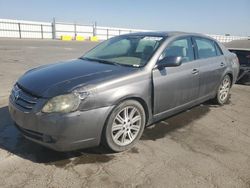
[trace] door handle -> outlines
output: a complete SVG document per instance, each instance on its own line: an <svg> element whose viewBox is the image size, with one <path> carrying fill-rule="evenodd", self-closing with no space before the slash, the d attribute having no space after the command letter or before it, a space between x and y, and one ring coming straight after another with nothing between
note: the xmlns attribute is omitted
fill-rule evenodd
<svg viewBox="0 0 250 188"><path fill-rule="evenodd" d="M195 68L195 69L192 70L192 74L198 74L199 72L199 70Z"/></svg>
<svg viewBox="0 0 250 188"><path fill-rule="evenodd" d="M224 67L225 65L224 61L223 63L222 61L220 64L221 67Z"/></svg>

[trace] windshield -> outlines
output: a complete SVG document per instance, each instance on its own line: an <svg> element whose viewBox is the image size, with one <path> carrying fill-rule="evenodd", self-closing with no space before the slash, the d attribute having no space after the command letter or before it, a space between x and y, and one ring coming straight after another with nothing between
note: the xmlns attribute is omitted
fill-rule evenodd
<svg viewBox="0 0 250 188"><path fill-rule="evenodd" d="M87 53L82 57L91 60L96 60L100 62L108 62L116 64L136 67L140 67L145 65L152 56L159 46L160 46L164 39L164 37L148 36L140 36L127 35L115 37L103 42L99 45Z"/></svg>

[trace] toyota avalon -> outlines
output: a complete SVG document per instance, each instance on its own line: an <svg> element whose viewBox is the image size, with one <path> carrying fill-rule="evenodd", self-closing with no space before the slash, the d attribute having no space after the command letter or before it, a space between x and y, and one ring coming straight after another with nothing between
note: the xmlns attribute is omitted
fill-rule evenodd
<svg viewBox="0 0 250 188"><path fill-rule="evenodd" d="M37 143L58 151L67 151L96 146L102 144L113 151L118 152L131 148L140 138L146 126L208 100L212 99L220 105L225 104L229 97L229 92L237 77L239 69L238 59L235 54L231 53L220 43L205 35L179 32L147 32L127 34L115 37L101 43L78 59L46 65L27 71L16 83L11 92L9 100L9 111L17 127L25 137Z"/></svg>

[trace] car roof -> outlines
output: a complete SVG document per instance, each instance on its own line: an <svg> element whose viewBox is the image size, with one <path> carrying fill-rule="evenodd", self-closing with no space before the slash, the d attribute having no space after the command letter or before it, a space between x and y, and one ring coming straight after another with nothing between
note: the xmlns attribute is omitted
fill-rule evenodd
<svg viewBox="0 0 250 188"><path fill-rule="evenodd" d="M166 37L179 36L186 35L197 36L209 38L211 38L207 36L202 34L196 33L183 32L179 31L153 31L155 32L149 31L151 32L138 32L127 34L124 35L137 36L144 36L142 35L151 36Z"/></svg>

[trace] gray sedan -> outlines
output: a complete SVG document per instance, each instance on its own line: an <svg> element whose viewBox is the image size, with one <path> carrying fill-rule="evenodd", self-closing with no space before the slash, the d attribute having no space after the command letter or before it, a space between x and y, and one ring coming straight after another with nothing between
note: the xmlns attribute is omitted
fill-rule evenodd
<svg viewBox="0 0 250 188"><path fill-rule="evenodd" d="M118 36L105 41L78 59L42 66L28 71L18 80L14 86L9 99L9 111L17 127L26 138L50 148L60 151L67 151L96 146L102 144L113 151L118 152L131 148L140 138L146 126L208 100L212 99L220 105L225 104L229 97L229 92L237 77L239 69L239 64L236 55L230 52L222 45L213 39L200 34L173 32L148 32L144 33L136 33Z"/></svg>

